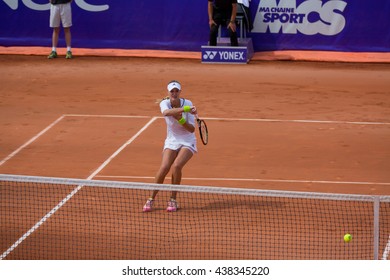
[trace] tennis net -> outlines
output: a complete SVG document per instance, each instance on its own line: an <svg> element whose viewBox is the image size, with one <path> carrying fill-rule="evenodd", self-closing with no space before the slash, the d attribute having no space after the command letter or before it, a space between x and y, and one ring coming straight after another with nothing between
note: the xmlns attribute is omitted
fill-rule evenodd
<svg viewBox="0 0 390 280"><path fill-rule="evenodd" d="M154 259L158 260L181 259L221 259L260 259L266 260L294 259L387 259L389 254L390 214L390 196L347 195L207 187L167 185L25 176L0 175L0 259L103 259L107 260L124 259ZM165 211L171 190L179 191L178 198L180 208L177 212L169 213ZM153 212L143 213L142 207L154 189L160 189ZM348 232L354 237L351 242L345 244L343 237Z"/></svg>

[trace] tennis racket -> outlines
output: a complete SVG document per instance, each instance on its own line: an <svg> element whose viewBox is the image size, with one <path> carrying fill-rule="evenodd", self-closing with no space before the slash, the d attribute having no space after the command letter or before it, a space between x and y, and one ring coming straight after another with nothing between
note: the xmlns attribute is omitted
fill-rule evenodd
<svg viewBox="0 0 390 280"><path fill-rule="evenodd" d="M206 145L207 145L208 141L208 131L207 126L205 121L201 119L199 119L198 115L195 115L197 122L199 130L200 137L203 144Z"/></svg>

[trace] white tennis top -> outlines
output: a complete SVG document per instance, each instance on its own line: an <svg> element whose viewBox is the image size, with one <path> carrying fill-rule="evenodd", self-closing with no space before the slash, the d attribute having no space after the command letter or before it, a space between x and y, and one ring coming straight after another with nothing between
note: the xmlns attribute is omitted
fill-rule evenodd
<svg viewBox="0 0 390 280"><path fill-rule="evenodd" d="M168 148L173 150L177 150L184 146L190 149L194 152L197 152L196 139L195 133L192 133L188 131L181 125L178 122L174 117L170 116L166 116L165 119L167 126L167 137L164 145L164 149ZM169 99L166 99L162 101L161 100L160 105L161 113L168 109L172 109L172 107ZM186 120L186 122L195 126L195 117L190 113L183 113L182 115ZM180 98L181 107L186 106L192 106L192 101Z"/></svg>

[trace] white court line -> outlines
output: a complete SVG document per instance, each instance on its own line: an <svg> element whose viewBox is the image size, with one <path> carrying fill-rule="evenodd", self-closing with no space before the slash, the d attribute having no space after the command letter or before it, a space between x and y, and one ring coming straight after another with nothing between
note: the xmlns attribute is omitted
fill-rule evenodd
<svg viewBox="0 0 390 280"><path fill-rule="evenodd" d="M64 114L51 124L16 150L9 155L0 162L0 166L2 165L17 154L23 149L27 146L34 142L34 141L45 133L51 128L59 122L65 117L88 117L111 118L150 118L159 119L164 118L160 116L156 117L146 116L118 115L105 115L99 114L95 115L91 114ZM266 119L236 118L210 118L204 117L205 120L230 121L244 121L267 122L276 122L299 123L311 123L334 124L342 124L365 125L390 125L390 122L367 122L345 121L336 121L314 120L294 120L272 119Z"/></svg>
<svg viewBox="0 0 390 280"><path fill-rule="evenodd" d="M91 180L94 177L105 167L110 163L112 159L116 157L123 149L129 145L143 132L158 118L154 117L153 118L131 138L124 144L115 152L97 169L87 178L87 180Z"/></svg>
<svg viewBox="0 0 390 280"><path fill-rule="evenodd" d="M365 185L381 185L390 186L390 183L382 182L372 182L338 181L314 180L299 180L277 179L260 179L252 178L254 179L246 178L196 178L184 177L181 179L185 180L208 181L232 181L255 182L265 182L288 183L303 183L326 184L342 184ZM102 175L98 175L97 178L106 178L129 179L154 179L154 177L148 176L118 176ZM169 179L168 177L165 179Z"/></svg>
<svg viewBox="0 0 390 280"><path fill-rule="evenodd" d="M384 251L383 253L382 260L387 260L390 252L390 236L389 234L389 238Z"/></svg>
<svg viewBox="0 0 390 280"><path fill-rule="evenodd" d="M20 244L31 234L37 229L48 219L60 208L80 190L84 186L79 185L70 193L58 204L42 218L30 229L22 236L10 247L0 256L0 260L4 259L11 252ZM109 162L119 154L124 148L130 144L144 131L157 119L153 118L143 127L131 138L116 151L101 165L89 176L88 176L87 180L90 180L105 167L109 164Z"/></svg>
<svg viewBox="0 0 390 280"><path fill-rule="evenodd" d="M44 129L33 137L32 138L17 149L6 157L0 162L0 166L2 165L17 154L26 147L32 143L41 136L45 133L50 129L64 118L64 115L63 115L60 117Z"/></svg>
<svg viewBox="0 0 390 280"><path fill-rule="evenodd" d="M0 162L0 166L2 165L12 158L22 150L31 144L50 129L61 121L66 117L90 117L111 118L150 118L152 117L144 116L137 116L115 115L98 115L78 114L64 114L44 129L21 146L6 157L1 161Z"/></svg>
<svg viewBox="0 0 390 280"><path fill-rule="evenodd" d="M37 229L49 218L61 207L75 194L80 190L82 186L79 186L76 188L69 194L57 205L42 218L31 228L24 234L10 247L4 252L2 254L0 257L0 260L4 259L10 253L19 245L30 235Z"/></svg>
<svg viewBox="0 0 390 280"><path fill-rule="evenodd" d="M153 118L150 116L141 116L123 115L105 115L97 114L99 115L83 114L66 114L63 116L70 117L88 117L105 118Z"/></svg>
<svg viewBox="0 0 390 280"><path fill-rule="evenodd" d="M231 118L206 118L206 117L202 119L208 120L212 120L231 121L245 121L266 122L276 122L297 123L308 123L335 124L342 124L363 125L390 125L390 122L372 122L350 121L342 121L334 120L336 121L328 120L296 120L274 119L261 119Z"/></svg>
<svg viewBox="0 0 390 280"><path fill-rule="evenodd" d="M390 122L375 122L353 121L329 120L299 120L277 119L255 118L223 118L205 117L201 117L206 120L229 121L245 121L264 122L299 123L312 123L317 124L315 123L330 124L342 124L363 125L390 125ZM81 114L67 114L64 116L75 117L99 117L106 118L104 117L111 118L150 118L153 116L143 116L121 115L103 115ZM156 117L160 119L165 117L159 116Z"/></svg>

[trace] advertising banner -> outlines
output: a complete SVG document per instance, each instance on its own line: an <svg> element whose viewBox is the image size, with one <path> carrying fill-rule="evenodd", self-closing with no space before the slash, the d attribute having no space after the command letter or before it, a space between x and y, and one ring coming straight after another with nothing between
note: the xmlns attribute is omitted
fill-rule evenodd
<svg viewBox="0 0 390 280"><path fill-rule="evenodd" d="M251 0L250 5L250 12L255 27L246 35L252 39L255 52L279 50L309 50L367 52L390 52L390 1L386 0L367 1L363 0ZM73 18L72 35L74 48L105 48L192 51L201 51L201 46L207 45L209 33L207 9L207 0L73 0L72 5ZM51 46L51 30L49 26L49 13L50 5L48 0L0 0L0 46ZM63 31L60 36L60 47L64 46Z"/></svg>

